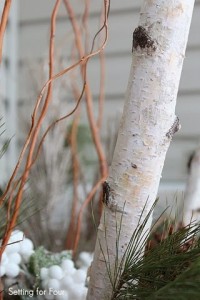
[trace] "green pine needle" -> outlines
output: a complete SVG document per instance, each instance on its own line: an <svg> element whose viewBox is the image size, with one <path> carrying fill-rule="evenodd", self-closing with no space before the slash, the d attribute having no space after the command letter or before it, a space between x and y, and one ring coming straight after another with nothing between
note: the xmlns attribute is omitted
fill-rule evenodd
<svg viewBox="0 0 200 300"><path fill-rule="evenodd" d="M11 139L8 139L3 145L0 150L0 159L1 159L3 155L4 155L8 148L10 143Z"/></svg>
<svg viewBox="0 0 200 300"><path fill-rule="evenodd" d="M176 299L177 300L187 300L185 299L199 300L200 298L200 257L198 257L189 268L188 268L178 276L175 280L170 282L162 288L158 290L153 293L148 298L147 296L147 300L159 299L172 300Z"/></svg>
<svg viewBox="0 0 200 300"><path fill-rule="evenodd" d="M184 300L188 299L188 295L192 295L192 299L200 299L200 243L198 238L197 238L200 233L200 226L195 225L191 225L180 229L165 238L154 248L145 252L144 258L141 254L142 249L147 241L147 237L142 240L144 234L144 229L153 208L152 209L142 224L137 227L133 235L126 251L125 255L119 268L122 272L118 273L118 277L113 286L113 291L112 300L116 299L123 300L121 299L154 300L152 299ZM187 243L188 246L190 241L194 241L186 248L184 248Z"/></svg>

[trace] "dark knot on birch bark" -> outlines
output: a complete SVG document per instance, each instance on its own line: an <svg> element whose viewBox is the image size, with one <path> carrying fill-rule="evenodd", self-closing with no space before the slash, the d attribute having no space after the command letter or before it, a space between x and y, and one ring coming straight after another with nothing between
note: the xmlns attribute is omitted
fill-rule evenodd
<svg viewBox="0 0 200 300"><path fill-rule="evenodd" d="M144 48L154 51L156 50L156 43L151 37L148 33L146 29L144 27L140 26L139 26L134 30L133 34L132 51L133 53L133 50L138 48L139 46L142 49L146 49Z"/></svg>
<svg viewBox="0 0 200 300"><path fill-rule="evenodd" d="M109 203L110 191L110 187L107 181L106 180L103 184L103 203L106 205L110 204Z"/></svg>
<svg viewBox="0 0 200 300"><path fill-rule="evenodd" d="M166 136L170 139L172 139L173 135L180 130L181 126L179 118L176 116L175 120L173 124L169 130L166 134Z"/></svg>

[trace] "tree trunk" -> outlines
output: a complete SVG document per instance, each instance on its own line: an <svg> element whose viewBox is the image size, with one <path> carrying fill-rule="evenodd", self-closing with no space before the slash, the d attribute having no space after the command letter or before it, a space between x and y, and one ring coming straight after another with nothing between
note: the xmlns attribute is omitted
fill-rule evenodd
<svg viewBox="0 0 200 300"><path fill-rule="evenodd" d="M89 288L87 300L99 300L110 299L112 294L112 288L110 280L110 276L114 277L116 258L117 253L119 263L122 258L133 232L137 226L143 211L142 221L146 216L155 200L166 154L171 140L174 134L179 128L179 120L175 113L175 108L178 89L193 8L194 0L145 0L141 9L139 25L133 32L132 62L124 109L113 159L108 179L104 184L104 209L99 226L93 262L91 267ZM121 228L119 238L117 236L118 228ZM117 251L116 253L116 240L118 240ZM149 221L148 228L152 225ZM108 267L111 275L109 276Z"/></svg>
<svg viewBox="0 0 200 300"><path fill-rule="evenodd" d="M191 160L189 168L189 175L186 188L183 210L181 215L182 219L183 225L187 226L191 222L199 222L200 220L200 147L198 147L195 151Z"/></svg>

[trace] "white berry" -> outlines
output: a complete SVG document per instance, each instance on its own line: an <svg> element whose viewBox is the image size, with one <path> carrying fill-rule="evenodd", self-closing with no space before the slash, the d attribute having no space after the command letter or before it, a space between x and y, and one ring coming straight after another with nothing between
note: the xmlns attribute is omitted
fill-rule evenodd
<svg viewBox="0 0 200 300"><path fill-rule="evenodd" d="M2 265L6 265L8 262L8 256L5 250L2 255L1 262Z"/></svg>
<svg viewBox="0 0 200 300"><path fill-rule="evenodd" d="M54 265L50 267L49 270L49 276L50 278L54 278L59 280L62 279L64 274L63 275L63 271L61 267L57 265Z"/></svg>
<svg viewBox="0 0 200 300"><path fill-rule="evenodd" d="M18 265L14 263L8 263L6 266L6 270L5 274L9 277L13 278L18 276L20 271L20 269Z"/></svg>
<svg viewBox="0 0 200 300"><path fill-rule="evenodd" d="M40 272L40 276L41 280L44 280L48 278L48 269L44 267L42 268L41 268Z"/></svg>
<svg viewBox="0 0 200 300"><path fill-rule="evenodd" d="M23 254L27 255L26 254L28 255L30 252L32 255L33 249L33 244L31 240L27 238L25 238L20 244L20 252L23 256Z"/></svg>
<svg viewBox="0 0 200 300"><path fill-rule="evenodd" d="M69 300L72 298L69 298L69 295L67 291L64 291L63 294L59 295L56 296L56 300Z"/></svg>
<svg viewBox="0 0 200 300"><path fill-rule="evenodd" d="M5 266L1 265L0 268L0 277L4 276L6 271Z"/></svg>
<svg viewBox="0 0 200 300"><path fill-rule="evenodd" d="M73 278L75 283L83 283L84 285L86 278L86 271L82 269L77 270L73 275Z"/></svg>
<svg viewBox="0 0 200 300"><path fill-rule="evenodd" d="M19 253L15 252L16 253L10 253L8 257L9 262L15 263L16 264L20 264L21 260L21 257Z"/></svg>
<svg viewBox="0 0 200 300"><path fill-rule="evenodd" d="M11 253L14 253L19 252L20 247L19 242L16 242L12 243L14 242L9 242L8 245L7 245L5 250L8 255Z"/></svg>
<svg viewBox="0 0 200 300"><path fill-rule="evenodd" d="M24 235L22 231L18 230L14 230L16 231L13 231L10 238L9 239L8 243L12 243L14 242L18 243L22 241L24 239Z"/></svg>
<svg viewBox="0 0 200 300"><path fill-rule="evenodd" d="M48 288L51 289L58 291L60 288L60 282L56 279L49 279L48 284Z"/></svg>
<svg viewBox="0 0 200 300"><path fill-rule="evenodd" d="M62 261L61 266L64 272L68 274L73 274L75 271L74 265L73 261L69 259L66 259Z"/></svg>
<svg viewBox="0 0 200 300"><path fill-rule="evenodd" d="M64 276L64 277L61 282L61 286L64 290L65 289L69 290L73 284L73 280L71 276Z"/></svg>

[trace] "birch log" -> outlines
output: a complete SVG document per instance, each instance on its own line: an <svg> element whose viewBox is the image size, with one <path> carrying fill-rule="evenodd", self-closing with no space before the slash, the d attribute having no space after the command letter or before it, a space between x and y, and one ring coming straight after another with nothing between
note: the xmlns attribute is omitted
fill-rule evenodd
<svg viewBox="0 0 200 300"><path fill-rule="evenodd" d="M193 10L194 0L145 0L141 8L139 26L135 29L133 34L132 61L123 114L118 135L116 146L108 179L104 184L104 209L98 230L97 239L93 261L90 272L90 281L87 300L106 300L111 298L112 288L107 268L108 264L113 277L114 275L116 252L116 229L119 225L122 217L121 230L118 248L118 256L119 262L122 257L133 232L137 226L139 219L144 208L143 219L155 200L167 150L174 134L180 127L178 118L175 114L175 108L178 89Z"/></svg>
<svg viewBox="0 0 200 300"><path fill-rule="evenodd" d="M184 201L182 215L181 214L183 225L187 226L191 222L199 222L200 220L200 147L198 147L195 151L191 160L189 170L189 174L187 183L186 188Z"/></svg>

